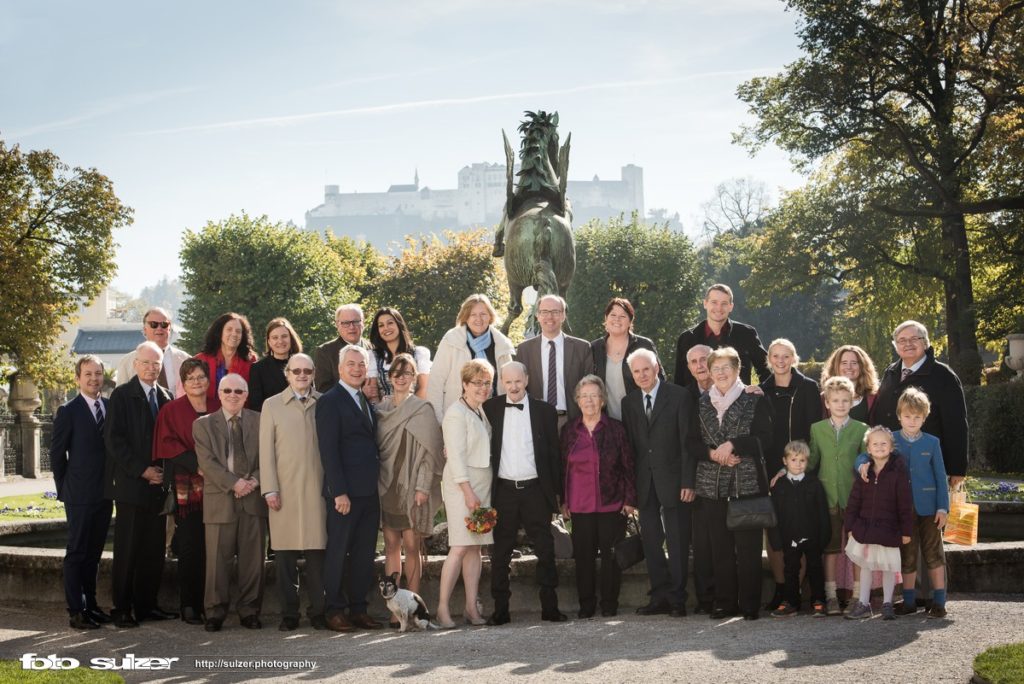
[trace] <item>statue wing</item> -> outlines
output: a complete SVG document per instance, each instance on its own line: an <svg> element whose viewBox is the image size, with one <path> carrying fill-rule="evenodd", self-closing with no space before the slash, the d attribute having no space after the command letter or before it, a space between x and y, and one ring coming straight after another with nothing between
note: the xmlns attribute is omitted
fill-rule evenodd
<svg viewBox="0 0 1024 684"><path fill-rule="evenodd" d="M514 195L514 171L515 153L503 129L502 134L504 143L506 162L506 207L511 206Z"/></svg>
<svg viewBox="0 0 1024 684"><path fill-rule="evenodd" d="M567 207L566 194L568 175L569 157L571 142L571 133L569 133L566 138L565 142L559 150L558 159L558 169L559 195L563 209Z"/></svg>

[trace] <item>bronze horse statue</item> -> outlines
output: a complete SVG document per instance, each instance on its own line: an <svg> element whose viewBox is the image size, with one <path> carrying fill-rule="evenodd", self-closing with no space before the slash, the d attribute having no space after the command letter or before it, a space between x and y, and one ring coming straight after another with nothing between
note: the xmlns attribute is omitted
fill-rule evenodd
<svg viewBox="0 0 1024 684"><path fill-rule="evenodd" d="M519 154L521 166L518 174L514 172L515 154L506 134L502 131L506 157L506 204L495 236L494 257L503 257L510 293L510 304L507 316L501 329L507 335L511 324L523 311L522 295L525 288L534 286L538 298L548 294L556 294L565 298L575 272L575 248L571 225L572 213L566 194L568 163L571 133L560 148L557 129L558 113L527 112L518 130L523 137ZM536 331L536 304L527 318L527 335ZM514 175L519 176L518 183L514 183Z"/></svg>

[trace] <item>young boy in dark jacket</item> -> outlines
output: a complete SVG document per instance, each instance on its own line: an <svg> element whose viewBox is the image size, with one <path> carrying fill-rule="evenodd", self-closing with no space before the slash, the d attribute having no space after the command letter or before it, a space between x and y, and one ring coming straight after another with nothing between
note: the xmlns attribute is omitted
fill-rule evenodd
<svg viewBox="0 0 1024 684"><path fill-rule="evenodd" d="M785 586L785 600L770 613L774 618L795 615L800 607L800 573L801 559L806 558L806 574L810 585L814 617L824 617L826 613L824 576L822 555L831 538L831 525L825 491L817 477L806 472L810 449L804 441L796 440L785 445L783 461L787 473L779 478L772 490L772 500L775 507L778 524L772 532L774 536L772 543L783 551Z"/></svg>

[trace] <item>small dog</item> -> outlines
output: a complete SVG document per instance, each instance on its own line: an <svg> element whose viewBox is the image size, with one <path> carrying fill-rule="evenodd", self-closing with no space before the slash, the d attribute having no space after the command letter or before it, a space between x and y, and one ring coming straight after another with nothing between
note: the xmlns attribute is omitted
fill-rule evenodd
<svg viewBox="0 0 1024 684"><path fill-rule="evenodd" d="M379 583L380 594L385 599L387 607L393 616L400 624L400 631L437 629L437 626L430 622L430 616L424 600L417 594L406 589L399 588L398 583L399 573L395 572L389 577L382 576Z"/></svg>

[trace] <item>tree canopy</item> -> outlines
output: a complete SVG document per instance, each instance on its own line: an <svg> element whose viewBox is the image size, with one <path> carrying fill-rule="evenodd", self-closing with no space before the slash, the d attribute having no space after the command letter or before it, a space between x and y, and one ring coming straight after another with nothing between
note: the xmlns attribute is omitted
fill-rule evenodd
<svg viewBox="0 0 1024 684"><path fill-rule="evenodd" d="M757 120L737 137L753 150L773 141L791 153L796 163L810 170L815 162L831 156L855 155L864 173L850 177L847 188L857 187L855 211L879 216L873 223L895 222L901 229L935 237L916 241L920 248L915 251L889 241L891 230L867 239L890 268L934 278L942 287L945 325L951 362L965 382L976 383L979 377L978 328L972 243L978 237L969 226L968 216L981 216L985 230L1002 221L1001 213L1024 209L1024 177L1007 171L1007 164L1018 165L1024 151L1021 133L1024 84L1024 3L1013 0L921 0L917 2L877 2L873 0L788 0L787 6L799 14L798 34L804 54L776 76L752 79L739 87L738 96L748 103ZM1010 252L1000 249L1004 266L1014 258ZM817 250L822 239L805 245Z"/></svg>
<svg viewBox="0 0 1024 684"><path fill-rule="evenodd" d="M113 230L130 225L133 211L119 202L110 180L95 169L71 168L50 151L22 152L18 145L8 147L0 140L0 317L0 357L44 386L63 385L69 378L68 356L56 346L63 321L73 315L81 301L91 301L115 274Z"/></svg>

